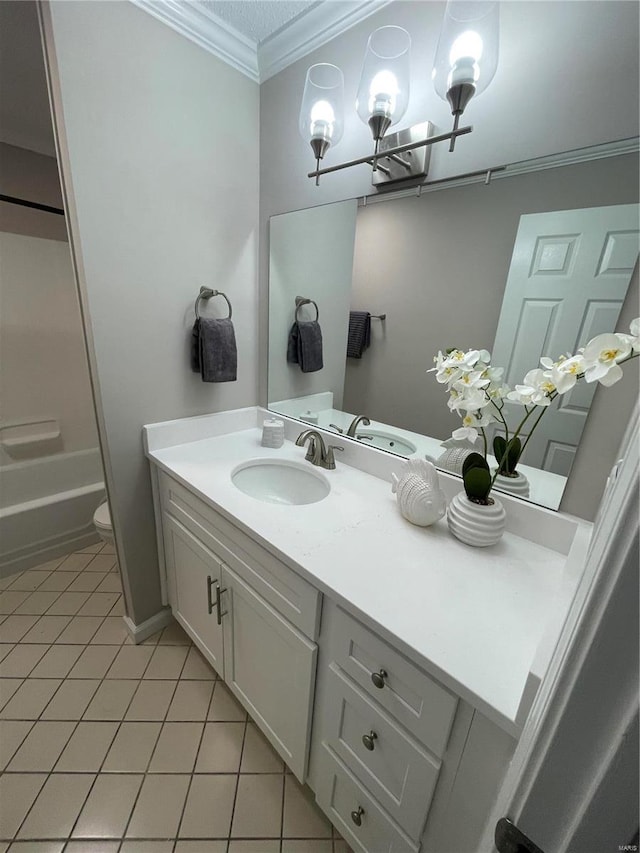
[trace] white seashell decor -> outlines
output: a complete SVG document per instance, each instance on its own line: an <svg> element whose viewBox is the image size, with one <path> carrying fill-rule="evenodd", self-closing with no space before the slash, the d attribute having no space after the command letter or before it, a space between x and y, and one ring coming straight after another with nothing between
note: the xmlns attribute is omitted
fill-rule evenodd
<svg viewBox="0 0 640 853"><path fill-rule="evenodd" d="M440 445L446 449L436 461L438 467L462 477L462 470L465 459L471 453L479 451L470 441L462 440L448 439Z"/></svg>
<svg viewBox="0 0 640 853"><path fill-rule="evenodd" d="M411 459L405 464L403 473L399 476L392 473L392 492L396 494L399 508L403 517L413 524L425 527L431 525L444 516L446 511L446 501L444 493L440 488L437 472L434 465L425 459Z"/></svg>

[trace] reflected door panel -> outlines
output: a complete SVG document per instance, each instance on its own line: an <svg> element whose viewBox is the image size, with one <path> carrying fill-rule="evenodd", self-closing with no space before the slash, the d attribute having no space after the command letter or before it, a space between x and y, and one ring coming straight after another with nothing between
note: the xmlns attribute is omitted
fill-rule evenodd
<svg viewBox="0 0 640 853"><path fill-rule="evenodd" d="M538 366L541 355L557 358L562 353L573 353L596 335L615 329L637 260L639 247L638 206L633 204L521 216L493 350L493 365L505 367L505 381L512 387L521 383L527 371ZM541 421L527 446L524 463L560 474L568 475L595 391L595 386L581 382L570 392L557 399ZM523 414L523 408L512 405L508 420L514 425Z"/></svg>

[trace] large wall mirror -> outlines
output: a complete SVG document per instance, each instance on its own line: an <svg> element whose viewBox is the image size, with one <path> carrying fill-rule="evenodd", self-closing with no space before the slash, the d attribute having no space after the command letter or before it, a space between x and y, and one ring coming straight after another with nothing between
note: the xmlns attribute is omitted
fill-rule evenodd
<svg viewBox="0 0 640 853"><path fill-rule="evenodd" d="M619 329L619 317L635 316L638 302L638 153L615 153L609 148L507 167L499 179L389 197L365 204L355 199L274 216L270 222L269 348L268 400L270 409L346 435L357 416L368 418L352 430L353 439L404 457L416 455L442 460L452 432L461 420L447 409L447 393L428 371L438 350L480 348L494 352L494 364L505 367L505 379L512 387L546 355L554 357L583 345L594 335ZM581 383L546 415L545 429L530 443L519 467L529 476L531 501L557 510L588 414L595 387ZM323 368L309 373L287 359L288 335L295 318L309 320L316 318L316 306L323 338ZM371 313L370 344L360 358L346 357L350 310ZM620 441L626 424L617 422L607 441ZM297 296L310 301L296 307Z"/></svg>

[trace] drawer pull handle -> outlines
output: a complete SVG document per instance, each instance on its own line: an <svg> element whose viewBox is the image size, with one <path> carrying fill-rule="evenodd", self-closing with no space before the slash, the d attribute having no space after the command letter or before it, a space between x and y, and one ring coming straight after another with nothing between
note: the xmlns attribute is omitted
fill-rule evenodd
<svg viewBox="0 0 640 853"><path fill-rule="evenodd" d="M210 576L207 576L207 596L208 614L211 615L215 605L212 599L211 594L213 583L217 584L217 580L213 580Z"/></svg>
<svg viewBox="0 0 640 853"><path fill-rule="evenodd" d="M375 747L375 741L378 737L375 731L371 730L369 734L362 735L362 741L366 749L370 751L373 751Z"/></svg>
<svg viewBox="0 0 640 853"><path fill-rule="evenodd" d="M387 677L387 673L383 668L378 672L373 672L371 675L371 679L373 683L376 688L380 689L384 688L385 684L385 680Z"/></svg>
<svg viewBox="0 0 640 853"><path fill-rule="evenodd" d="M358 806L358 809L351 812L351 818L354 824L359 827L362 825L362 817L365 813L365 810L360 806Z"/></svg>
<svg viewBox="0 0 640 853"><path fill-rule="evenodd" d="M221 589L218 583L216 586L216 604L215 604L217 611L217 624L220 625L222 624L222 616L227 615L227 611L222 611L221 597L222 593L226 592L227 588Z"/></svg>

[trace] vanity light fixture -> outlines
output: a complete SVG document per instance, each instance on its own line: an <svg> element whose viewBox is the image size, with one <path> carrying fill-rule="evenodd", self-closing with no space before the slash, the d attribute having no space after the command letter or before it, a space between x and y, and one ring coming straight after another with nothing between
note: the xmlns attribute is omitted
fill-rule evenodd
<svg viewBox="0 0 640 853"><path fill-rule="evenodd" d="M401 119L409 105L411 37L407 31L397 26L382 26L369 36L356 102L357 115L370 127L375 146L373 154L320 170L320 162L330 145L336 145L343 133L343 77L339 67L325 64L315 65L308 69L300 115L300 131L304 139L310 142L316 159L316 169L307 176L315 177L317 186L321 175L362 164L372 165L372 183L378 187L408 180L421 182L427 173L431 146L440 141L450 140L449 151L453 151L457 137L472 132L473 126L459 127L459 120L471 98L485 90L495 75L498 58L499 3L486 0L448 0L435 58L432 77L437 93L450 104L454 121L453 129L448 133L432 136L432 123L426 122L386 137L387 130Z"/></svg>
<svg viewBox="0 0 640 853"><path fill-rule="evenodd" d="M493 79L497 68L499 49L499 3L482 0L448 0L433 67L432 77L437 94L449 102L454 120L454 131L458 128L459 119L472 97L481 94ZM456 137L452 136L449 150L453 151Z"/></svg>
<svg viewBox="0 0 640 853"><path fill-rule="evenodd" d="M389 128L402 118L408 106L410 82L410 51L411 41L409 33L403 28L395 26L384 26L374 31L369 37L356 102L356 109L363 122L369 126L375 143L373 165L374 171L376 166L376 158L380 142Z"/></svg>
<svg viewBox="0 0 640 853"><path fill-rule="evenodd" d="M344 126L343 118L344 110L344 81L341 69L334 65L326 63L319 63L310 67L307 72L299 118L299 129L303 139L310 142L316 161L317 171L321 160L331 145L336 145L342 137ZM316 176L316 185L320 182Z"/></svg>

